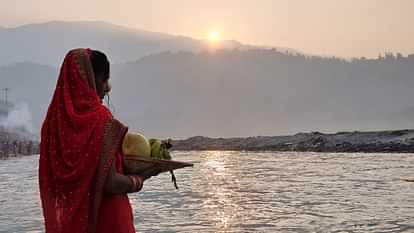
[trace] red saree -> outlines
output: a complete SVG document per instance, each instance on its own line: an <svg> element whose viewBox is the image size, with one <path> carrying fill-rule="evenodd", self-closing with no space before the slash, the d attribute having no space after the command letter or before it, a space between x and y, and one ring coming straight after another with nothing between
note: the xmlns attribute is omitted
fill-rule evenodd
<svg viewBox="0 0 414 233"><path fill-rule="evenodd" d="M105 225L117 225L118 229L111 232L135 232L132 219L132 212L127 195L117 195L104 197L103 189L109 169L114 161L119 172L121 172L122 156L119 155L121 144L127 128L117 121L103 104L97 94L93 70L89 58L91 50L79 49L74 49L67 54L62 65L54 94L45 119L42 126L39 165L39 185L46 231L48 233L95 233L101 220L106 220ZM127 215L120 225L116 223L112 224L109 215Z"/></svg>

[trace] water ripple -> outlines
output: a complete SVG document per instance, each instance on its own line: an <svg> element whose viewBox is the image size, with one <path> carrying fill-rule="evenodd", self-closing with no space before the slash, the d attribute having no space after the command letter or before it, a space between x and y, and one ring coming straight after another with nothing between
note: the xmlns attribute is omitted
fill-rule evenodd
<svg viewBox="0 0 414 233"><path fill-rule="evenodd" d="M171 183L169 174L162 174L148 181L142 192L130 195L134 211L137 232L372 232L414 232L414 183L400 181L400 177L414 177L414 154L347 154L293 153L250 153L205 151L207 152L175 152L174 157L178 160L195 163L194 167L175 171L178 180L179 190L175 190ZM41 214L37 183L37 155L0 161L0 232L28 232L35 233L43 231L43 219Z"/></svg>

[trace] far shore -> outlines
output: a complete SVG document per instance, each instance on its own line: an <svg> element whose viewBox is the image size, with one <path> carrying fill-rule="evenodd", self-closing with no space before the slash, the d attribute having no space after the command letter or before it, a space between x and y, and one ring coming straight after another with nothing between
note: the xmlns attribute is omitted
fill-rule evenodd
<svg viewBox="0 0 414 233"><path fill-rule="evenodd" d="M332 134L327 134L319 132L302 133L286 136L264 136L248 137L226 138L213 138L201 136L192 137L182 140L172 140L173 147L172 150L179 151L204 151L208 150L227 151L245 151L258 152L260 151L323 152L341 153L346 152L353 153L357 152L374 153L414 153L414 129L407 129L405 130L375 131L366 132L360 131L344 132L340 132ZM0 159L37 154L39 153L39 142L17 137L3 131L0 135Z"/></svg>
<svg viewBox="0 0 414 233"><path fill-rule="evenodd" d="M38 154L39 152L39 144L38 140L34 139L33 135L22 129L7 130L7 129L0 127L0 159L6 159L6 158L22 156Z"/></svg>
<svg viewBox="0 0 414 233"><path fill-rule="evenodd" d="M366 132L359 131L345 132L340 132L332 134L325 134L320 132L300 133L288 136L264 136L250 137L228 138L213 138L197 136L182 140L173 140L173 150L191 151L192 150L212 150L235 151L287 151L310 152L356 152L379 153L414 153L414 130L408 129L406 130L374 131Z"/></svg>

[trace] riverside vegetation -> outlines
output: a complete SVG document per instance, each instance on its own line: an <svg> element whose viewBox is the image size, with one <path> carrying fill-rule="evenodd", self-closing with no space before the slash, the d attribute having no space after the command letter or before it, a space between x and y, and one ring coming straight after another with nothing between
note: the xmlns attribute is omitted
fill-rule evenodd
<svg viewBox="0 0 414 233"><path fill-rule="evenodd" d="M31 136L27 135L27 132L21 132L16 130L12 131L7 130L3 128L0 128L0 159L4 159L10 157L14 157L22 155L30 155L39 153L39 142Z"/></svg>

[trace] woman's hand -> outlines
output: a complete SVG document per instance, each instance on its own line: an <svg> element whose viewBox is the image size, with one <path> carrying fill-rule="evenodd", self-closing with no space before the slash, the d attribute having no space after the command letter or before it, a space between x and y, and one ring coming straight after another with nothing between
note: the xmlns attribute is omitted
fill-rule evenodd
<svg viewBox="0 0 414 233"><path fill-rule="evenodd" d="M136 175L132 175L127 177L131 180L131 186L129 190L129 193L139 192L142 189L144 180L143 179L141 176Z"/></svg>
<svg viewBox="0 0 414 233"><path fill-rule="evenodd" d="M129 192L133 193L134 192L138 192L142 189L144 181L148 179L153 176L157 176L160 172L160 169L158 168L153 168L149 169L139 175L132 175L128 176L131 181L131 187L129 191Z"/></svg>
<svg viewBox="0 0 414 233"><path fill-rule="evenodd" d="M153 176L157 176L161 171L160 169L155 167L156 168L152 168L145 171L138 176L140 176L144 179L142 180L146 180Z"/></svg>

